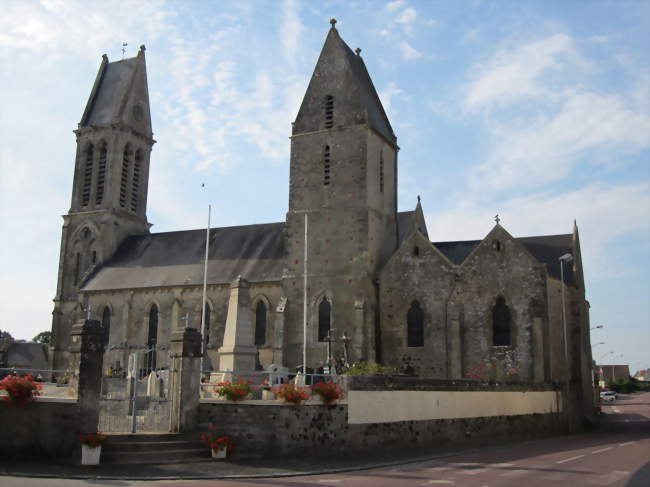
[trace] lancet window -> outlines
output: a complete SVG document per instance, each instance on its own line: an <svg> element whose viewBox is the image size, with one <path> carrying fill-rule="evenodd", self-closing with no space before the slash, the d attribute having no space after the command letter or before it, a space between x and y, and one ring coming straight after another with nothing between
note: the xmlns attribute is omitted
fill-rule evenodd
<svg viewBox="0 0 650 487"><path fill-rule="evenodd" d="M319 305L318 310L318 341L325 341L330 332L331 326L331 304L327 297L323 297Z"/></svg>
<svg viewBox="0 0 650 487"><path fill-rule="evenodd" d="M96 191L95 196L95 204L99 206L102 202L104 194L105 183L107 162L107 147L105 142L103 142L100 147L98 167L97 176Z"/></svg>
<svg viewBox="0 0 650 487"><path fill-rule="evenodd" d="M324 150L323 157L323 185L328 186L330 183L330 172L331 168L330 151L330 145L326 145Z"/></svg>
<svg viewBox="0 0 650 487"><path fill-rule="evenodd" d="M511 346L511 315L509 307L506 304L505 300L502 296L498 296L495 304L492 310L493 332L493 346Z"/></svg>
<svg viewBox="0 0 650 487"><path fill-rule="evenodd" d="M148 334L147 345L148 350L146 354L145 363L144 365L148 372L156 368L156 351L158 328L159 312L157 304L153 304L150 309L149 316Z"/></svg>
<svg viewBox="0 0 650 487"><path fill-rule="evenodd" d="M383 194L384 188L384 163L383 152L384 151L380 152L379 169L379 189Z"/></svg>
<svg viewBox="0 0 650 487"><path fill-rule="evenodd" d="M408 347L420 347L424 346L424 314L418 301L414 299L407 314L407 343Z"/></svg>
<svg viewBox="0 0 650 487"><path fill-rule="evenodd" d="M333 126L334 100L332 95L326 95L324 101L325 128L332 128Z"/></svg>
<svg viewBox="0 0 650 487"><path fill-rule="evenodd" d="M204 341L206 345L209 344L210 340L210 329L211 311L210 307L208 303L205 304L204 314L205 318L204 319L204 330L202 331L205 335L204 337Z"/></svg>
<svg viewBox="0 0 650 487"><path fill-rule="evenodd" d="M92 179L94 160L94 148L92 144L88 144L85 153L85 157L83 173L82 200L82 206L88 206L90 202L90 195L91 191Z"/></svg>
<svg viewBox="0 0 650 487"><path fill-rule="evenodd" d="M133 155L130 145L127 144L124 150L123 157L121 174L120 185L120 192L119 199L120 207L126 208L127 202L127 192L130 168Z"/></svg>
<svg viewBox="0 0 650 487"><path fill-rule="evenodd" d="M131 211L135 213L138 207L139 191L140 176L142 161L142 152L139 148L135 153L132 181L131 188Z"/></svg>
<svg viewBox="0 0 650 487"><path fill-rule="evenodd" d="M260 346L266 344L267 313L267 307L263 300L259 300L256 306L255 315L255 331L254 342L256 346Z"/></svg>

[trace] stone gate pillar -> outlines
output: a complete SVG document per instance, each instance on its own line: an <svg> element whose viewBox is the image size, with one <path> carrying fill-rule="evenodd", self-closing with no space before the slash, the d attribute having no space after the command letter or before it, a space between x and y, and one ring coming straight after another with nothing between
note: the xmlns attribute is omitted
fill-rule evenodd
<svg viewBox="0 0 650 487"><path fill-rule="evenodd" d="M201 373L200 369L201 357L201 333L193 328L187 328L173 333L171 340L171 356L169 392L171 401L170 412L170 432L187 431L193 429L195 425L200 394L200 383Z"/></svg>
<svg viewBox="0 0 650 487"><path fill-rule="evenodd" d="M102 368L104 351L108 337L100 322L96 320L80 320L74 324L71 330L70 361L70 372L69 395L77 395L77 402L79 409L79 424L80 432L96 432L98 424L102 376Z"/></svg>

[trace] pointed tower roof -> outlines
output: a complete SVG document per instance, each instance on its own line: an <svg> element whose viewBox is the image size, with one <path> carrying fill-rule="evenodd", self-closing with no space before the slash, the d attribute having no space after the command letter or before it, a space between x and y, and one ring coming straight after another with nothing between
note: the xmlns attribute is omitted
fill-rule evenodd
<svg viewBox="0 0 650 487"><path fill-rule="evenodd" d="M344 117L339 118L335 126L357 124L366 122L392 143L396 145L396 137L360 53L360 48L355 52L343 41L335 27L336 20L332 19L332 24L325 41L294 125L294 134L322 129L317 123L318 116L314 117L313 109L319 110L323 97L328 94L335 97L336 106L347 112ZM336 100L343 102L338 104Z"/></svg>
<svg viewBox="0 0 650 487"><path fill-rule="evenodd" d="M108 57L104 54L95 82L85 109L78 127L102 126L117 123L128 125L136 131L148 137L152 136L145 56L145 47L141 46L136 57L113 62L109 62Z"/></svg>

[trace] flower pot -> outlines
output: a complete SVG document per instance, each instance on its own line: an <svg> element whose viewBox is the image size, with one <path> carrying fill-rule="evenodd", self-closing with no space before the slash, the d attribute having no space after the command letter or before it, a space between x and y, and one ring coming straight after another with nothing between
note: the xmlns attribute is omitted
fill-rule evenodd
<svg viewBox="0 0 650 487"><path fill-rule="evenodd" d="M91 447L85 444L82 444L82 456L81 465L98 465L100 461L101 450L101 446Z"/></svg>
<svg viewBox="0 0 650 487"><path fill-rule="evenodd" d="M215 449L214 447L212 450L212 458L217 459L222 459L226 458L227 454L227 448Z"/></svg>
<svg viewBox="0 0 650 487"><path fill-rule="evenodd" d="M262 393L262 400L275 400L276 398L276 396L274 392L269 390L263 390Z"/></svg>

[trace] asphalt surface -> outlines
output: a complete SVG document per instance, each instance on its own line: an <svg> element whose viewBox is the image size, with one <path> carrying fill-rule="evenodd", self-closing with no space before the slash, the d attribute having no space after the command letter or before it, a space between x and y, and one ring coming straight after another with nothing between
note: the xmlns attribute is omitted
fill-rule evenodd
<svg viewBox="0 0 650 487"><path fill-rule="evenodd" d="M603 406L603 421L598 431L590 434L558 437L507 445L493 445L465 451L405 451L364 458L306 458L250 460L157 465L106 465L94 470L85 470L75 465L9 464L0 466L0 487L105 485L110 486L148 486L152 485L206 487L284 486L289 487L325 486L368 487L447 485L469 486L522 486L531 487L555 485L584 486L650 486L650 393L620 396L618 401ZM79 474L87 478L70 478Z"/></svg>

